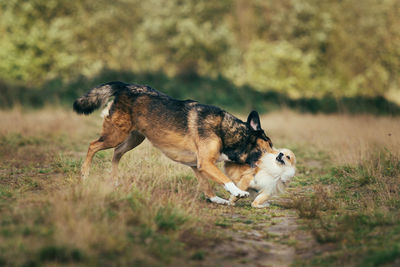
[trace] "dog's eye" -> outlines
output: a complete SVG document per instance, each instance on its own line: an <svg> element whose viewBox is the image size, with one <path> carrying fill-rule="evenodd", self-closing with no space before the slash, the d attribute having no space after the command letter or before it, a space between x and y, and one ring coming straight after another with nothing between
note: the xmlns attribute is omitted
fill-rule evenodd
<svg viewBox="0 0 400 267"><path fill-rule="evenodd" d="M286 156L288 160L289 159L290 161L290 156Z"/></svg>

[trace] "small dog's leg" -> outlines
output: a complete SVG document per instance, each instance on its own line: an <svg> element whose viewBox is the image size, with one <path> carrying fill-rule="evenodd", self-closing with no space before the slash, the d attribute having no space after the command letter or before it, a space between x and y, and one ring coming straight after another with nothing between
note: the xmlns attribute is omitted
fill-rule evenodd
<svg viewBox="0 0 400 267"><path fill-rule="evenodd" d="M254 200L251 205L254 208L265 208L270 206L270 205L267 201L267 200L269 197L269 195L263 192L261 192Z"/></svg>
<svg viewBox="0 0 400 267"><path fill-rule="evenodd" d="M253 179L253 174L248 174L243 176L242 176L238 182L236 184L239 189L244 191L248 189L251 182L254 178ZM232 195L231 196L229 200L231 203L231 204L237 201L238 199L238 198Z"/></svg>
<svg viewBox="0 0 400 267"><path fill-rule="evenodd" d="M265 202L265 203L257 205L256 205L252 203L252 207L255 208L265 208L270 207L270 204L267 202Z"/></svg>

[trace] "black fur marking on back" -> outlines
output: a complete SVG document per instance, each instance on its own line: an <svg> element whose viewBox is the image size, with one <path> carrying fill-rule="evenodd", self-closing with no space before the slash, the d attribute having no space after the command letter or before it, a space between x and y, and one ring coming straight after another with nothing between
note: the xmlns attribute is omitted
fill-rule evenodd
<svg viewBox="0 0 400 267"><path fill-rule="evenodd" d="M187 132L188 128L188 120L189 108L187 107L188 103L185 101L177 100L169 97L167 98L160 98L154 99L154 101L150 101L148 107L149 111L156 113L154 114L159 114L160 118L165 124L170 126L172 128L169 130L176 130L179 132Z"/></svg>
<svg viewBox="0 0 400 267"><path fill-rule="evenodd" d="M197 112L197 129L199 136L199 137L204 138L215 135L215 134L220 135L219 128L219 121L223 119L224 114L223 110L215 106L210 105L196 104L195 108Z"/></svg>
<svg viewBox="0 0 400 267"><path fill-rule="evenodd" d="M136 103L145 100L146 102L146 108L149 113L153 114L157 114L158 120L163 122L163 124L167 126L169 130L174 131L186 133L188 130L188 119L190 110L195 107L197 102L192 100L178 100L171 97L150 87L146 86L136 85L130 85L127 92L129 96L131 103L132 107L136 106ZM139 116L144 116L139 114L135 114Z"/></svg>
<svg viewBox="0 0 400 267"><path fill-rule="evenodd" d="M249 153L251 149L255 146L255 140L256 139L252 138L251 131L247 124L230 114L226 113L222 122L220 135L223 145L222 153L226 154L230 160L235 162L244 163L243 158L242 160L243 155Z"/></svg>
<svg viewBox="0 0 400 267"><path fill-rule="evenodd" d="M137 112L134 116L147 116L148 124L156 131L160 123L165 130L174 131L178 134L186 134L189 127L189 119L196 119L190 123L196 124L198 137L206 139L209 138L220 138L222 145L221 152L227 155L230 160L239 163L246 163L254 166L255 162L259 159L264 152L259 146L257 141L263 140L268 142L272 148L272 142L265 134L261 127L258 113L254 111L250 113L246 123L227 112L217 107L209 105L204 105L192 100L177 100L148 86L133 84L128 84L121 82L110 82L99 86L92 89L83 96L77 99L73 105L75 112L82 114L89 114L98 108L106 104L110 97L115 97L109 114L113 114L116 110L120 110L125 113L130 114L133 121L132 112ZM142 105L142 108L135 111L134 107Z"/></svg>

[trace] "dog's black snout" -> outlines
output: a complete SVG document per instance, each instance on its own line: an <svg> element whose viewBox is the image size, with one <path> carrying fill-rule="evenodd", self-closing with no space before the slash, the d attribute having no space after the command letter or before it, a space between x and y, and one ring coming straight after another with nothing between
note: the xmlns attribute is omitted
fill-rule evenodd
<svg viewBox="0 0 400 267"><path fill-rule="evenodd" d="M284 160L282 158L284 154L283 153L279 153L277 157L276 156L276 160L282 164L285 164Z"/></svg>

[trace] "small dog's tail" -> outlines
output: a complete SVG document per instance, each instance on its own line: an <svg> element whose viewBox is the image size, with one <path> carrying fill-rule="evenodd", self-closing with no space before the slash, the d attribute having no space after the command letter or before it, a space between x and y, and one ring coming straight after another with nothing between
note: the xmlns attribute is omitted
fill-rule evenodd
<svg viewBox="0 0 400 267"><path fill-rule="evenodd" d="M95 110L105 105L110 97L114 96L117 92L126 88L126 84L122 82L111 82L103 84L94 88L89 91L83 96L75 100L73 104L73 110L79 114L86 114L86 115L91 113Z"/></svg>

